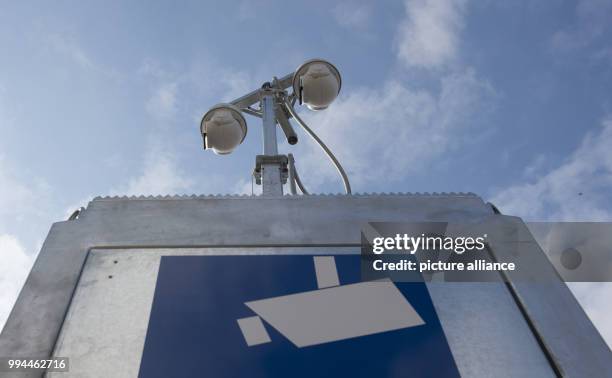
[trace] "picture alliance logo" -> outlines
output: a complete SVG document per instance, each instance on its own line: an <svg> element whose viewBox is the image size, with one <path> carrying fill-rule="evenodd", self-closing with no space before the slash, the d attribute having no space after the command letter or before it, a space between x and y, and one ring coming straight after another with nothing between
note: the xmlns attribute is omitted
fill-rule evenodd
<svg viewBox="0 0 612 378"><path fill-rule="evenodd" d="M462 254L467 251L482 251L486 248L487 233L480 236L466 236L456 237L422 234L418 236L410 236L407 234L396 234L395 237L377 237L372 239L372 252L377 255L387 252L394 251L408 253L412 255L419 251L451 251L457 254Z"/></svg>

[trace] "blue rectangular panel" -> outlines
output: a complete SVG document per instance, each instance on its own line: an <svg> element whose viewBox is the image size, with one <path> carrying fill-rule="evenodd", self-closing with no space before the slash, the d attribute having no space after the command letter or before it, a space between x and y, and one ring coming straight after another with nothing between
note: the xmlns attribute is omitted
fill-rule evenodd
<svg viewBox="0 0 612 378"><path fill-rule="evenodd" d="M459 377L458 371L424 283L396 283L397 288L423 321L422 325L308 346L299 348L263 318L263 325L271 341L249 347L236 320L257 316L244 302L317 290L317 283L312 256L270 255L241 255L237 256L162 256L140 369L139 377L345 377ZM360 282L360 255L342 255L335 258L341 286Z"/></svg>

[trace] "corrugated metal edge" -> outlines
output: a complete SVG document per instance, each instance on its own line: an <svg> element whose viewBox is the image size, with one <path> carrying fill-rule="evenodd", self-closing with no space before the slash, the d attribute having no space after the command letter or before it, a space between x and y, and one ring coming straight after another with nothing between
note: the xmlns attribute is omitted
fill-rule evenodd
<svg viewBox="0 0 612 378"><path fill-rule="evenodd" d="M328 193L305 195L285 195L281 197L262 197L261 195L235 194L185 195L150 195L146 196L142 195L138 196L97 196L91 201L126 200L178 200L201 199L216 199L220 198L237 199L250 199L254 198L269 199L276 199L280 198L289 199L302 199L326 197L349 197L353 198L370 197L386 197L390 196L409 197L478 197L475 193L469 192L417 192L411 193L407 192L371 193L365 192L363 193L356 193L351 195L339 193Z"/></svg>

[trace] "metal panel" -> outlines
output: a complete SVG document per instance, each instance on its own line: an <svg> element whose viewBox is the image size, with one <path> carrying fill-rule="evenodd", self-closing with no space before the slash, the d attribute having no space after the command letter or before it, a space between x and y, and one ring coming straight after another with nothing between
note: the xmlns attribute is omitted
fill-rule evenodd
<svg viewBox="0 0 612 378"><path fill-rule="evenodd" d="M356 247L282 248L213 248L191 249L95 249L90 253L61 332L54 355L71 357L71 373L54 373L49 376L105 377L110 370L117 377L133 377L137 375L147 327L160 256L223 254L333 254L360 253ZM485 377L494 375L499 377L554 376L551 368L506 287L503 283L450 284L428 284L429 291L461 374L470 377Z"/></svg>
<svg viewBox="0 0 612 378"><path fill-rule="evenodd" d="M479 197L469 194L449 195L388 195L310 196L274 198L232 197L107 198L93 200L77 220L54 224L0 337L0 356L47 357L51 355L87 256L91 248L116 249L150 248L269 247L337 246L348 245L359 246L360 240L359 228L370 221L406 222L413 221L438 221L489 222L509 218L497 215ZM478 284L478 288L447 284L430 290L461 372L469 376L490 376L490 367L496 367L495 376L505 371L510 375L519 372L522 364L534 369L542 369L542 349L532 348L536 339L542 342L551 362L566 376L588 376L596 371L601 374L612 371L612 360L608 348L601 348L601 338L562 282L544 289L531 285L512 285L510 293L504 284ZM493 302L497 306L514 305L511 309L495 316L480 316ZM581 332L570 332L547 325L552 315L556 325L565 325ZM568 311L559 311L559 305L573 307ZM522 332L529 325L534 334ZM578 344L581 349L570 352ZM509 350L508 359L502 357Z"/></svg>

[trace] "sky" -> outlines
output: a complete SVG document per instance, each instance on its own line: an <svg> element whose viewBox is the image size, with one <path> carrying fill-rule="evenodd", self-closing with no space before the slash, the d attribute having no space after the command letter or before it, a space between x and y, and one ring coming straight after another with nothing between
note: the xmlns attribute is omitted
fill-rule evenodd
<svg viewBox="0 0 612 378"><path fill-rule="evenodd" d="M505 214L518 215L527 221L612 221L612 0L543 1L443 0L377 1L227 1L219 2L190 1L104 2L0 2L0 328L3 324L52 223L61 220L97 195L252 193L251 173L262 145L259 119L248 117L248 136L233 154L221 157L203 150L198 124L204 112L216 103L230 101L274 78L290 73L305 60L317 57L332 61L342 73L342 90L336 102L325 111L315 113L300 108L300 114L337 155L350 177L354 192L473 192L496 205ZM301 142L294 146L280 144L280 152L293 152L303 182L311 192L334 193L343 191L337 174L316 145L298 130ZM612 285L589 282L570 286L608 343L612 345Z"/></svg>

